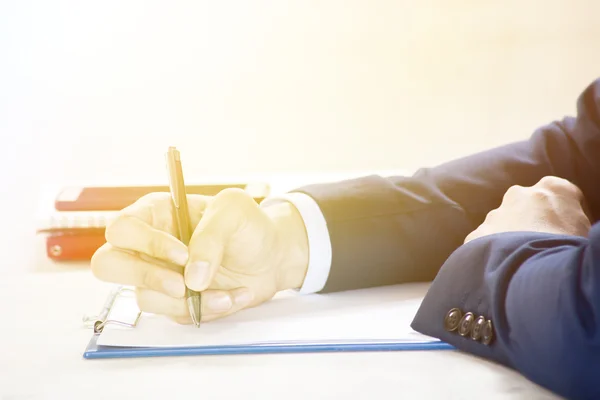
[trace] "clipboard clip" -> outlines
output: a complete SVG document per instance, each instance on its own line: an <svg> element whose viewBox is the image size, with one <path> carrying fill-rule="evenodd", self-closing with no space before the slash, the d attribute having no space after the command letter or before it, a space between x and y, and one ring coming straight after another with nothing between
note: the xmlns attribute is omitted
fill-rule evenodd
<svg viewBox="0 0 600 400"><path fill-rule="evenodd" d="M138 311L134 321L130 323L114 319L110 319L110 314L115 303L120 296L127 293L134 293L133 289L121 286L118 286L110 292L105 302L101 311L96 315L84 315L83 320L84 326L88 328L93 328L94 333L97 334L101 333L105 326L111 324L132 328L135 328L141 316L142 311Z"/></svg>

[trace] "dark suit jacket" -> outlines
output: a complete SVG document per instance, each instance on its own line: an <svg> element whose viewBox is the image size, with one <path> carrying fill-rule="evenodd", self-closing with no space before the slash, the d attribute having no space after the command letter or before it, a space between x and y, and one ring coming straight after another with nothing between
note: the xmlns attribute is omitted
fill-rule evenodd
<svg viewBox="0 0 600 400"><path fill-rule="evenodd" d="M336 183L312 185L298 189L316 199L326 219L332 246L332 266L324 292L336 291L416 281L433 281L412 326L415 330L441 339L466 352L501 363L520 372L531 380L564 397L582 399L600 399L600 224L594 224L588 238L529 232L501 233L477 239L463 246L464 238L481 223L489 211L499 206L506 190L513 185L531 186L547 175L565 178L577 185L585 194L595 222L600 216L600 78L586 88L577 101L577 115L553 122L535 131L528 140L507 145L430 168L419 170L414 176L385 178L378 176L368 176Z"/></svg>

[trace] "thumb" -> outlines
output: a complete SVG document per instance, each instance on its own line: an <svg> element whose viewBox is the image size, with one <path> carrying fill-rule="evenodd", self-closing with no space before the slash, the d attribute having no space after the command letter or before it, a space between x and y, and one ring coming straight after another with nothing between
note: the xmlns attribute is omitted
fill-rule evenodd
<svg viewBox="0 0 600 400"><path fill-rule="evenodd" d="M197 226L192 236L188 247L189 257L184 272L185 285L189 288L196 291L202 291L208 288L222 262L225 251L231 238L238 230L242 223L243 215L236 211L236 207L232 207L221 203L215 200L205 212L201 220Z"/></svg>

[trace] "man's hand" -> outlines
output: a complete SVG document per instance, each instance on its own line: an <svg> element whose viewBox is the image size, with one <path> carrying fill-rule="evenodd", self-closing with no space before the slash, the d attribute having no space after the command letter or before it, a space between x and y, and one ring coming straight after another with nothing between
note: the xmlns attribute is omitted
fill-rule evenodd
<svg viewBox="0 0 600 400"><path fill-rule="evenodd" d="M541 232L580 236L587 236L591 226L590 218L587 212L584 196L578 187L566 180L552 176L542 178L538 183L531 187L514 186L508 189L499 208L491 211L481 225L465 238L465 243L484 236L492 234L513 231Z"/></svg>
<svg viewBox="0 0 600 400"><path fill-rule="evenodd" d="M184 298L185 286L202 293L202 321L213 320L269 300L277 291L301 287L308 264L308 246L303 221L295 208L286 202L261 209L250 195L239 189L227 189L212 197L188 195L190 215L194 233L187 247L176 238L170 193L155 193L145 196L124 210L106 229L107 243L94 254L91 264L94 275L101 280L136 287L137 300L142 311L166 315L181 323L192 323Z"/></svg>

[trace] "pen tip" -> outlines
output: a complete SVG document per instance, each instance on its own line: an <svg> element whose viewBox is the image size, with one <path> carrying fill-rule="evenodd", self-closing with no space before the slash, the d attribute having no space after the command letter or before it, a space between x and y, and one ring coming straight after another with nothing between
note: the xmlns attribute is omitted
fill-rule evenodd
<svg viewBox="0 0 600 400"><path fill-rule="evenodd" d="M201 297L198 295L188 297L187 302L190 315L195 326L198 328L200 327L201 317Z"/></svg>

